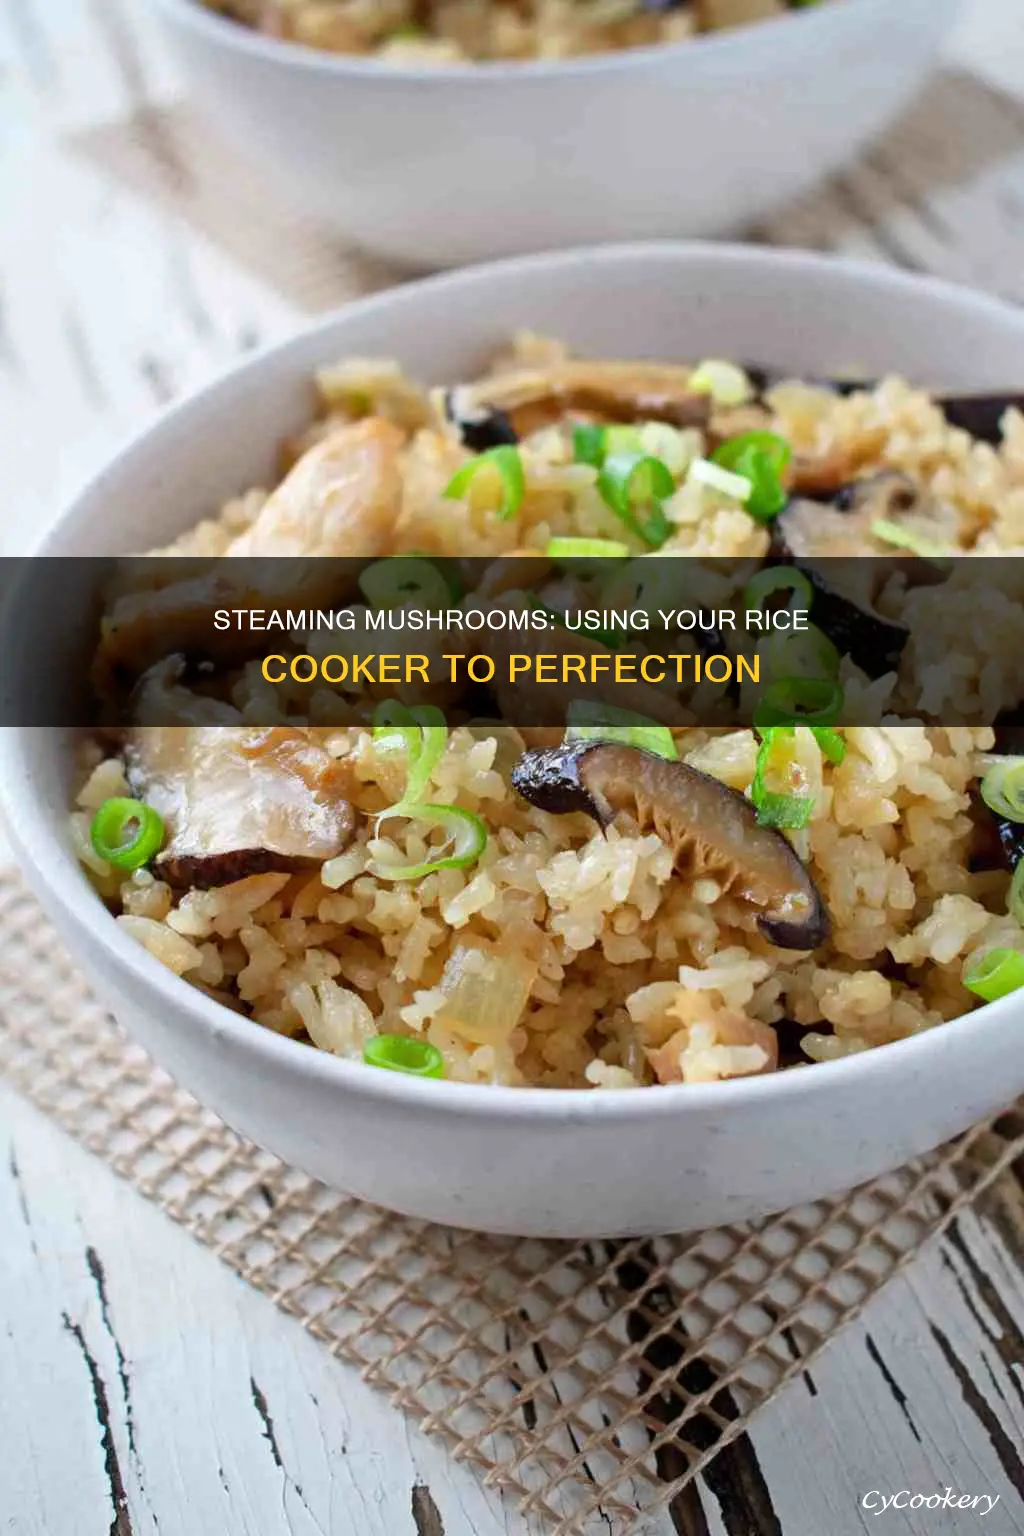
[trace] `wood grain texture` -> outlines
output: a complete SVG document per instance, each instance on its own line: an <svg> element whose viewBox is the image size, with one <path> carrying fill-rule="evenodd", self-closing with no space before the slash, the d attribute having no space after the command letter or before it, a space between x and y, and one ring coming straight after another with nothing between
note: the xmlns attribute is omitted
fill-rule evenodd
<svg viewBox="0 0 1024 1536"><path fill-rule="evenodd" d="M359 1378L3 1088L0 1095L0 1525L27 1535L278 1536L352 1532L360 1536L541 1536L541 1529L407 1423ZM27 548L63 499L141 420L246 350L281 336L301 319L397 276L340 244L287 206L195 120L159 43L147 0L0 0L0 429L7 489L0 552ZM641 1528L652 1536L839 1536L878 1529L908 1536L978 1530L976 1512L891 1511L879 1522L859 1502L869 1490L988 1493L1000 1501L982 1530L1024 1532L1024 1202L1004 1197L966 1218L883 1293L670 1510ZM759 236L934 271L1024 300L1024 30L1010 0L972 0L947 69L892 134L857 167L775 220ZM599 1510L590 1529L614 1530Z"/></svg>

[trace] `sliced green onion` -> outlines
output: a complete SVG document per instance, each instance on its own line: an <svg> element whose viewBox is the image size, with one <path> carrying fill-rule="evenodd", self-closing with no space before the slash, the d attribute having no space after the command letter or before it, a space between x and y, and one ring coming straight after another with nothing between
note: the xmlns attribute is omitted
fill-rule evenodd
<svg viewBox="0 0 1024 1536"><path fill-rule="evenodd" d="M675 760L678 756L676 745L669 729L642 715L610 705L584 700L572 700L567 713L566 740L605 740L637 747L669 760Z"/></svg>
<svg viewBox="0 0 1024 1536"><path fill-rule="evenodd" d="M504 444L487 450L465 464L451 479L443 494L446 498L457 499L465 496L473 479L483 466L492 466L500 476L503 488L502 500L497 510L498 517L504 521L511 520L518 512L524 499L526 486L524 468L518 448L512 445Z"/></svg>
<svg viewBox="0 0 1024 1536"><path fill-rule="evenodd" d="M722 495L746 505L753 490L751 479L726 469L709 459L698 457L690 464L687 474L687 481L700 484L718 492Z"/></svg>
<svg viewBox="0 0 1024 1536"><path fill-rule="evenodd" d="M624 525L653 548L659 548L671 534L671 528L661 503L675 492L675 483L671 472L661 460L653 456L635 453L611 454L605 461L598 478L598 488L605 502Z"/></svg>
<svg viewBox="0 0 1024 1536"><path fill-rule="evenodd" d="M1018 823L1024 823L1024 758L1005 758L993 765L981 780L980 791L984 803L997 815Z"/></svg>
<svg viewBox="0 0 1024 1536"><path fill-rule="evenodd" d="M451 596L448 584L441 572L430 560L415 556L394 556L375 562L364 569L358 578L358 585L371 608L387 610L415 603L426 609L445 609Z"/></svg>
<svg viewBox="0 0 1024 1536"><path fill-rule="evenodd" d="M604 462L607 450L606 445L606 428L599 425L584 424L576 426L573 431L573 452L574 462L585 464L600 469Z"/></svg>
<svg viewBox="0 0 1024 1536"><path fill-rule="evenodd" d="M837 766L843 762L847 753L847 747L845 741L831 726L810 726L822 752L829 762Z"/></svg>
<svg viewBox="0 0 1024 1536"><path fill-rule="evenodd" d="M809 610L813 601L813 587L807 576L795 566L779 565L763 568L754 575L744 588L743 601L745 610L760 612L766 607L766 599L776 593L787 591L791 598L786 605L786 611L793 613L802 610Z"/></svg>
<svg viewBox="0 0 1024 1536"><path fill-rule="evenodd" d="M373 1037L365 1043L362 1060L369 1066L399 1072L418 1077L439 1079L444 1077L444 1062L441 1053L434 1045L421 1039L393 1034L382 1034Z"/></svg>
<svg viewBox="0 0 1024 1536"><path fill-rule="evenodd" d="M624 632L615 631L591 624L582 624L574 633L582 633L604 645L610 650L615 650L621 647L626 637ZM530 598L530 607L545 614L554 624L563 629L567 629L564 615L538 599Z"/></svg>
<svg viewBox="0 0 1024 1536"><path fill-rule="evenodd" d="M555 537L550 540L545 551L546 556L553 560L562 560L598 558L625 558L629 556L629 548L625 543L608 539L580 537Z"/></svg>
<svg viewBox="0 0 1024 1536"><path fill-rule="evenodd" d="M642 453L641 430L638 426L616 424L605 427L605 457L615 454Z"/></svg>
<svg viewBox="0 0 1024 1536"><path fill-rule="evenodd" d="M378 859L371 862L370 871L379 878L398 880L419 879L442 869L467 867L476 861L487 845L488 835L485 821L475 813L455 805L407 804L401 802L378 816L378 825L385 817L402 816L432 826L440 826L447 835L445 848L450 848L450 852L441 851L438 856L416 864L407 865L384 863Z"/></svg>
<svg viewBox="0 0 1024 1536"><path fill-rule="evenodd" d="M1008 910L1020 925L1024 926L1024 859L1021 859L1017 864L1012 877L1008 899Z"/></svg>
<svg viewBox="0 0 1024 1536"><path fill-rule="evenodd" d="M796 830L805 827L814 812L815 796L806 794L781 792L769 789L767 782L770 773L777 774L781 767L782 777L792 777L794 766L791 747L795 745L795 731L790 725L766 730L759 749L751 789L751 799L761 825L777 829Z"/></svg>
<svg viewBox="0 0 1024 1536"><path fill-rule="evenodd" d="M841 662L840 653L829 637L817 625L809 624L805 630L773 631L768 638L764 651L770 681L780 677L806 677L822 679L833 679L838 676Z"/></svg>
<svg viewBox="0 0 1024 1536"><path fill-rule="evenodd" d="M94 850L99 857L118 869L133 871L147 865L161 849L165 840L165 824L160 814L149 804L127 797L114 797L105 801L95 813L90 828L90 839Z"/></svg>
<svg viewBox="0 0 1024 1536"><path fill-rule="evenodd" d="M987 1002L995 1001L1024 986L1024 953L1008 948L995 948L985 953L973 956L967 961L962 974L962 980L965 987Z"/></svg>
<svg viewBox="0 0 1024 1536"><path fill-rule="evenodd" d="M833 725L839 717L844 701L844 690L836 680L790 677L773 682L765 691L755 709L753 723L760 731L765 727L799 725Z"/></svg>
<svg viewBox="0 0 1024 1536"><path fill-rule="evenodd" d="M404 795L382 815L398 814L400 808L407 809L415 807L421 799L430 781L434 769L444 753L447 741L447 727L443 712L434 705L408 707L397 700L385 700L378 705L373 714L373 735L375 743L386 750L403 746L407 756L407 783Z"/></svg>
<svg viewBox="0 0 1024 1536"><path fill-rule="evenodd" d="M791 459L790 445L777 434L765 431L751 431L726 440L712 454L713 461L727 470L748 480L752 487L745 502L746 510L758 521L769 522L786 506L788 495L782 483L782 477Z"/></svg>
<svg viewBox="0 0 1024 1536"><path fill-rule="evenodd" d="M676 428L668 423L655 420L643 423L639 433L640 451L660 458L677 480L683 475L696 453L696 445L701 440L698 432Z"/></svg>
<svg viewBox="0 0 1024 1536"><path fill-rule="evenodd" d="M456 603L463 597L463 584L458 571L458 560L451 557L438 557L420 550L403 551L405 557L428 560L441 574L446 584L450 599Z"/></svg>
<svg viewBox="0 0 1024 1536"><path fill-rule="evenodd" d="M892 520L880 517L871 524L871 533L881 541L892 546L904 549L922 558L939 558L949 553L948 549Z"/></svg>
<svg viewBox="0 0 1024 1536"><path fill-rule="evenodd" d="M715 403L722 406L738 406L752 399L753 391L748 375L734 363L716 359L708 359L699 363L688 379L688 387L695 392L710 394Z"/></svg>

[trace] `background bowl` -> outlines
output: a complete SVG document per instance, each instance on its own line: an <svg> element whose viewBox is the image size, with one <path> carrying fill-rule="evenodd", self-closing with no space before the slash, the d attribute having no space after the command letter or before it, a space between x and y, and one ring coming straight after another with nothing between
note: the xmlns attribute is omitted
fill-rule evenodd
<svg viewBox="0 0 1024 1536"><path fill-rule="evenodd" d="M498 1089L410 1079L330 1057L253 1025L172 976L121 931L95 897L70 852L66 832L70 755L67 734L42 728L0 731L0 801L18 857L63 937L119 1020L187 1087L243 1134L316 1176L368 1200L425 1217L490 1230L563 1236L663 1232L743 1220L852 1185L931 1148L1024 1090L1021 999L1012 997L912 1039L839 1061L763 1078L613 1093ZM853 366L872 374L895 368L928 383L978 389L1020 385L1024 313L941 283L800 254L742 248L664 245L614 248L513 261L412 284L353 305L286 344L253 358L163 417L122 453L61 517L42 549L48 555L122 553L165 542L228 496L271 474L275 442L309 417L311 370L344 355L393 354L422 379L453 380L472 371L519 326L551 331L594 355L735 356L817 374ZM56 689L73 662L79 615L66 610L54 626L50 609L24 638L38 689Z"/></svg>
<svg viewBox="0 0 1024 1536"><path fill-rule="evenodd" d="M569 61L410 69L273 42L207 11L195 0L156 0L193 92L212 125L281 174L304 203L345 236L384 257L421 268L605 240L720 235L747 227L842 164L890 121L921 84L958 0L838 0L751 27L677 44Z"/></svg>

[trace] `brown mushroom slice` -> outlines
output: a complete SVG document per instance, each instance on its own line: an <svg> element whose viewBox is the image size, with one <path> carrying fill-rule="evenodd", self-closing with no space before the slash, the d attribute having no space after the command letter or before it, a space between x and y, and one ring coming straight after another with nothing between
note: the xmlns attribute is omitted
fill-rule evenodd
<svg viewBox="0 0 1024 1536"><path fill-rule="evenodd" d="M690 389L691 368L679 365L667 365L638 361L611 362L571 361L541 370L518 370L489 378L460 392L461 411L501 411L519 439L553 422L572 410L616 422L659 420L681 427L707 427L712 406L710 395Z"/></svg>
<svg viewBox="0 0 1024 1536"><path fill-rule="evenodd" d="M847 483L828 504L802 498L792 499L775 521L772 538L775 553L801 567L815 588L814 620L843 654L848 654L870 677L879 677L898 664L899 657L909 637L909 628L897 618L879 611L878 600L887 583L898 572L911 586L928 585L944 579L940 567L878 537L875 530L879 522L904 530L915 544L929 528L935 540L934 524L944 516L939 505L924 495L914 481L900 472L885 470Z"/></svg>
<svg viewBox="0 0 1024 1536"><path fill-rule="evenodd" d="M336 857L348 843L355 827L355 812L348 798L351 787L348 765L330 755L309 731L297 728L235 728L219 726L169 726L132 729L123 747L128 779L134 793L161 813L167 829L167 841L154 863L154 873L176 886L214 887L265 871L289 871Z"/></svg>
<svg viewBox="0 0 1024 1536"><path fill-rule="evenodd" d="M550 813L584 812L606 829L621 812L630 815L643 831L655 831L673 852L676 870L691 877L710 876L728 893L749 903L756 911L758 929L776 947L809 952L827 941L831 927L828 912L813 880L789 842L779 831L759 825L753 806L743 795L682 761L671 761L632 746L586 741L564 743L558 748L524 754L512 772L513 787L531 803Z"/></svg>

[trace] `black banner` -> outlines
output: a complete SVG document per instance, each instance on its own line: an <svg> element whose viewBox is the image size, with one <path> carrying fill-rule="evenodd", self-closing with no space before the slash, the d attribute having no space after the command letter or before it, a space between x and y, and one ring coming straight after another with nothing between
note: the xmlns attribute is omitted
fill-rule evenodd
<svg viewBox="0 0 1024 1536"><path fill-rule="evenodd" d="M656 555L639 558L516 556L486 560L404 555L376 561L321 559L9 559L0 563L0 724L28 726L331 723L370 722L388 700L440 709L449 721L552 726L605 710L679 726L771 724L789 719L843 725L917 719L940 724L993 724L1013 717L1024 698L1024 560L927 557L896 550L891 557L762 562Z"/></svg>

